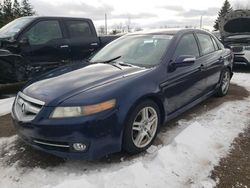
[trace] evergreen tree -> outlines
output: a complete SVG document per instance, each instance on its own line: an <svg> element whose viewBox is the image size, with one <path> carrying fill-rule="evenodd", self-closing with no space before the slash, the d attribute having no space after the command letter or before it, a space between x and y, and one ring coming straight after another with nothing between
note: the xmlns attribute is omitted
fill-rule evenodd
<svg viewBox="0 0 250 188"><path fill-rule="evenodd" d="M4 0L2 10L3 15L3 19L4 23L7 23L13 20L12 4L11 0Z"/></svg>
<svg viewBox="0 0 250 188"><path fill-rule="evenodd" d="M219 22L221 18L222 18L227 14L233 10L231 5L229 1L227 0L225 0L225 1L221 9L218 14L218 16L215 22L214 28L215 30L219 30Z"/></svg>
<svg viewBox="0 0 250 188"><path fill-rule="evenodd" d="M28 0L23 0L22 3L22 16L31 16L35 14L35 11L34 11L32 6L31 5Z"/></svg>
<svg viewBox="0 0 250 188"><path fill-rule="evenodd" d="M21 17L22 15L22 10L20 5L18 1L19 0L14 0L13 7L12 6L13 16L15 19Z"/></svg>

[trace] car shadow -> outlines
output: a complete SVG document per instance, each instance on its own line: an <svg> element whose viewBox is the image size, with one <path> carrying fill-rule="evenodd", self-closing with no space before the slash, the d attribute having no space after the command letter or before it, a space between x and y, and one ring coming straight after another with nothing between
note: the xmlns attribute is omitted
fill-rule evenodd
<svg viewBox="0 0 250 188"><path fill-rule="evenodd" d="M121 152L114 154L109 155L93 162L89 161L75 161L63 159L34 149L24 143L20 139L16 139L11 147L6 146L6 148L2 147L0 151L0 160L4 165L11 166L17 163L19 167L32 168L38 167L43 168L55 167L67 163L79 163L80 166L87 166L89 167L97 164L101 164L103 165L113 163L119 163L122 161L130 161L133 159L144 156L146 152L136 155L132 156L124 152ZM212 97L203 102L184 113L177 118L172 120L163 126L162 126L160 130L160 134L167 133L178 126L180 120L189 120L217 107L226 102L232 101L243 100L250 96L250 92L245 89L245 88L235 84L231 84L229 91L227 96L220 98ZM11 123L10 115L0 117L1 126L0 127L0 138L15 135L16 133ZM176 130L170 139L166 142L161 140L158 136L154 143L155 146L167 145L173 140L175 136L179 134L183 129L181 128Z"/></svg>
<svg viewBox="0 0 250 188"><path fill-rule="evenodd" d="M237 65L233 67L233 72L242 73L250 73L250 66L238 65Z"/></svg>

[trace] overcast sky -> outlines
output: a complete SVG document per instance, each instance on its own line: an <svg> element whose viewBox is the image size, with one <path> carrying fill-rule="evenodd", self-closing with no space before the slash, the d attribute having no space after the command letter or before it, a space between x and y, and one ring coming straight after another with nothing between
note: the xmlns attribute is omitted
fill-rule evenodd
<svg viewBox="0 0 250 188"><path fill-rule="evenodd" d="M131 23L139 27L151 27L172 26L170 27L179 26L187 26L185 25L199 26L200 22L200 17L203 16L203 26L213 26L213 23L217 16L217 14L222 5L224 0L158 0L84 0L30 0L30 1L39 15L50 15L82 17L85 17L93 19L96 26L104 25L104 16L106 12L108 16L108 25L111 26L115 24L126 23L129 17ZM231 4L235 5L237 4L250 5L250 0L230 0Z"/></svg>

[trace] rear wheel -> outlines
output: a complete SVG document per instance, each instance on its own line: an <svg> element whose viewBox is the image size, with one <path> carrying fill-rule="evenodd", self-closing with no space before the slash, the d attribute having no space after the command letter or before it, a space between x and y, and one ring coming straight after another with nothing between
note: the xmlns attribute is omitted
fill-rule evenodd
<svg viewBox="0 0 250 188"><path fill-rule="evenodd" d="M228 92L230 83L231 75L230 71L231 70L227 69L223 71L222 74L221 81L220 85L216 94L216 96L221 97L225 96Z"/></svg>
<svg viewBox="0 0 250 188"><path fill-rule="evenodd" d="M133 111L128 119L124 132L123 141L123 149L128 152L134 154L144 151L149 147L151 146L157 134L160 123L160 114L159 107L152 101L148 100L139 104Z"/></svg>

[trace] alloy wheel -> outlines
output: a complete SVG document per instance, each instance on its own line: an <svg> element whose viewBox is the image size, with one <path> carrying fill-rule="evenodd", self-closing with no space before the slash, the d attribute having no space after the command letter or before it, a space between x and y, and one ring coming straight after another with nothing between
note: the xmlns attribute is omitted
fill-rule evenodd
<svg viewBox="0 0 250 188"><path fill-rule="evenodd" d="M157 131L158 121L159 120L158 115L155 109L151 107L144 107L136 116L132 126L132 137L134 145L139 148L143 148L147 146L153 139L154 138Z"/></svg>

